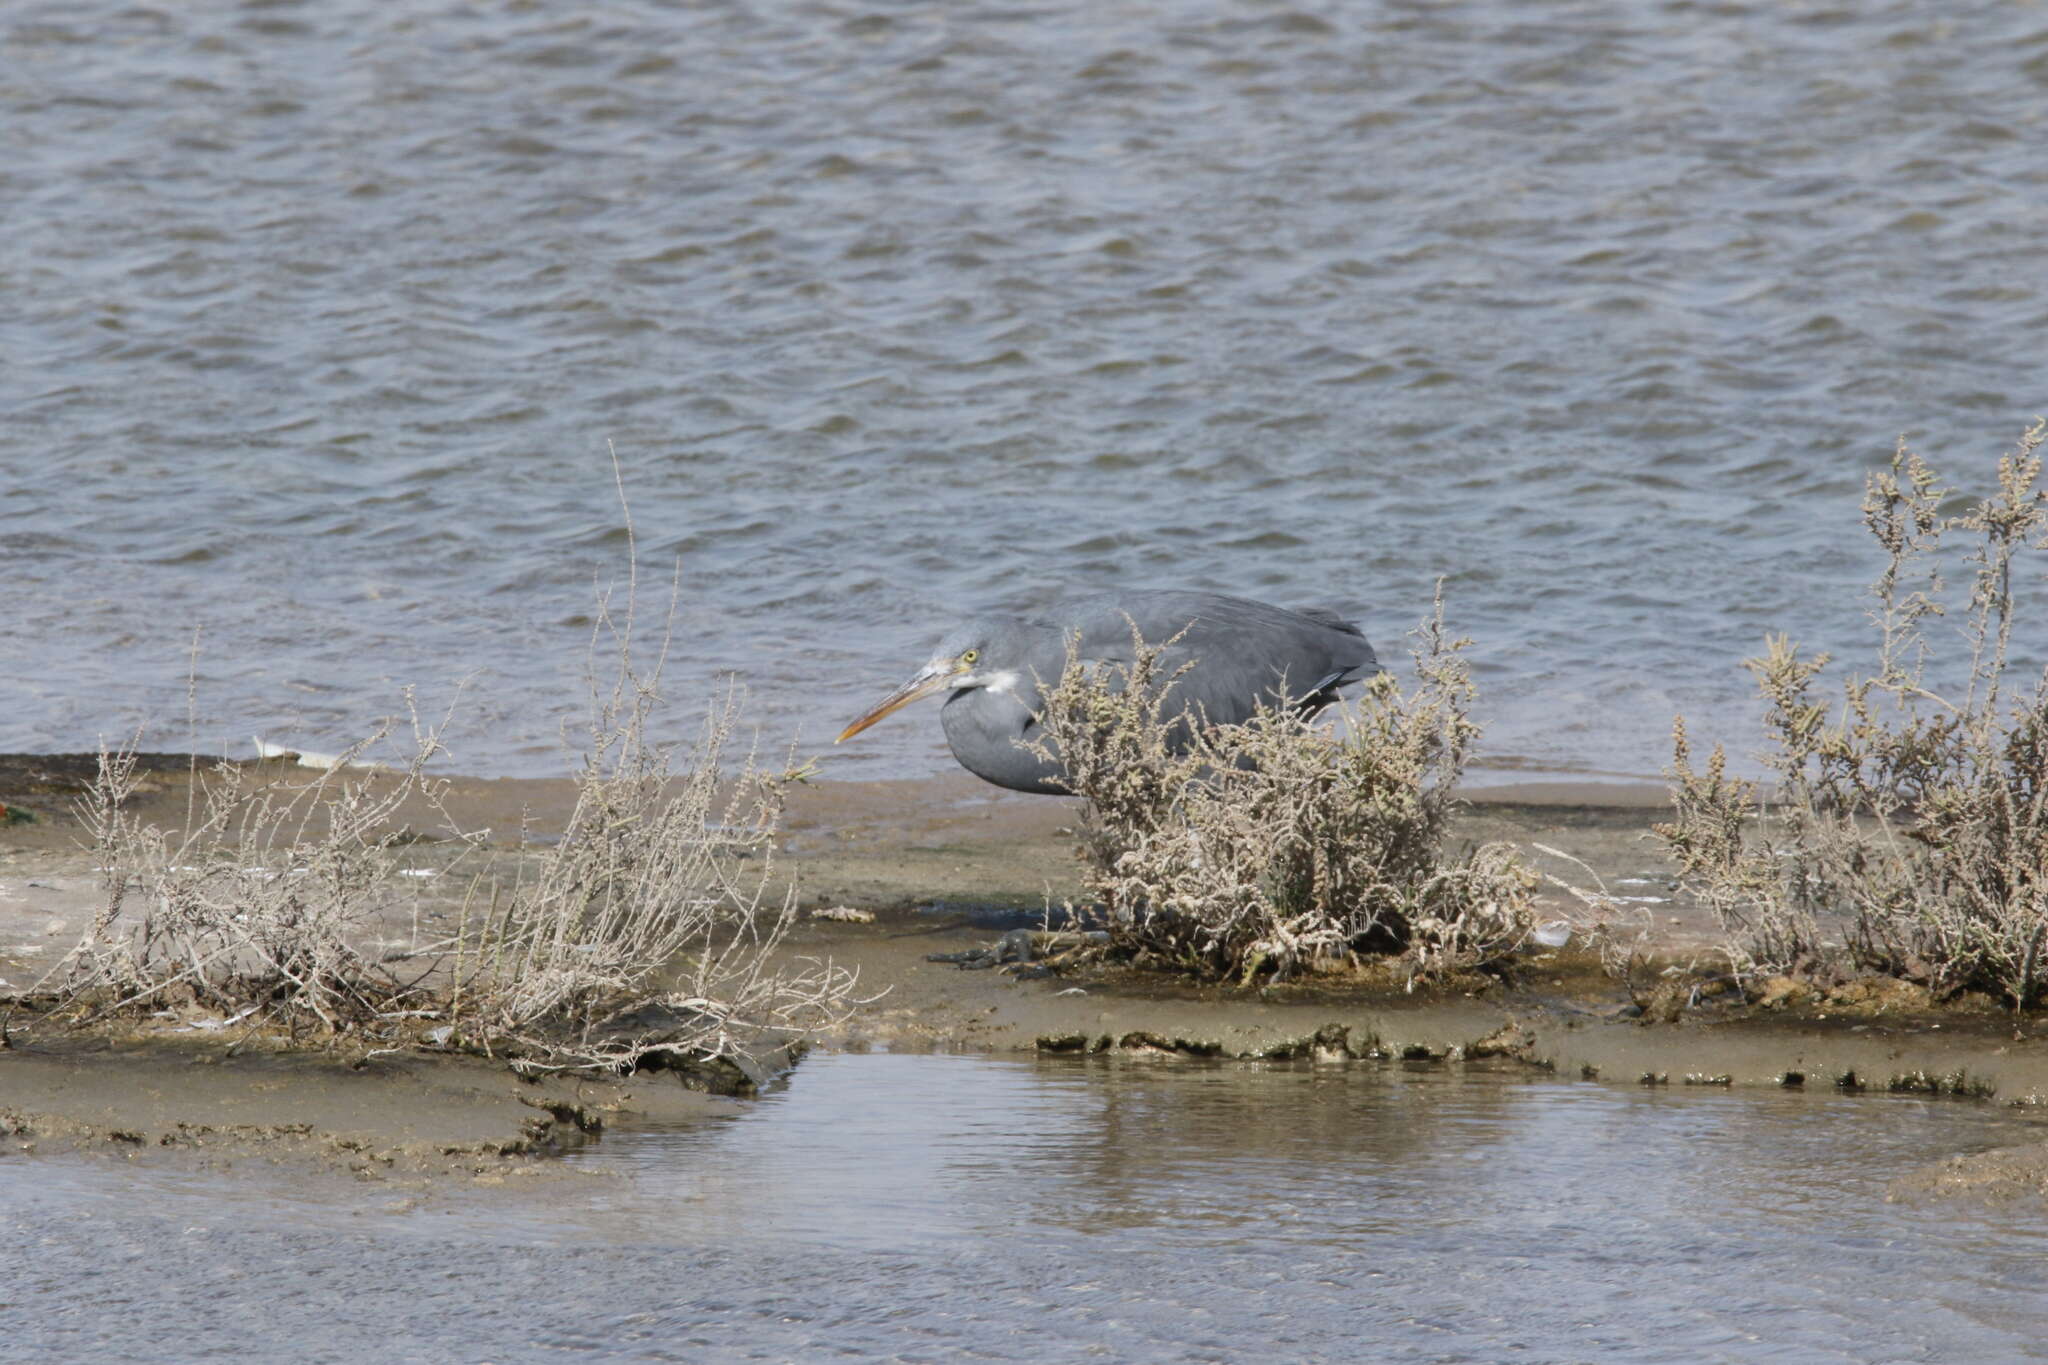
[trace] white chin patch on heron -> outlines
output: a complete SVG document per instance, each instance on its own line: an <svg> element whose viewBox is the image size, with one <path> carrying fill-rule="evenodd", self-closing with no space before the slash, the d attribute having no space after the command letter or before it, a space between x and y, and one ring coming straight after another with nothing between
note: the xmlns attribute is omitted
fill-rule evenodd
<svg viewBox="0 0 2048 1365"><path fill-rule="evenodd" d="M980 685L991 691L1007 695L1013 695L1020 679L1016 671L1001 671L983 675L977 679Z"/></svg>

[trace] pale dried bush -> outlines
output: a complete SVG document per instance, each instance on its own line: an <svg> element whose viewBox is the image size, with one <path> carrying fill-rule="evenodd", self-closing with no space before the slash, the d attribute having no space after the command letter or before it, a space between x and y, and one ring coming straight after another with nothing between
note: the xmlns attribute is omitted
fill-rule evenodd
<svg viewBox="0 0 2048 1365"><path fill-rule="evenodd" d="M786 960L779 950L794 920L794 890L770 894L772 850L786 786L802 773L764 773L750 752L728 773L739 709L735 692L711 708L696 744L684 750L653 740L661 661L643 676L633 662L630 598L619 622L600 598L596 638L616 651L617 675L608 688L592 684L593 713L572 815L560 838L488 855L485 835L459 830L426 766L440 746L415 722L413 746L401 762L373 768L356 764L374 741L356 746L318 776L224 764L194 775L194 801L176 830L145 823L133 814L134 748L102 753L99 776L82 805L106 899L79 943L32 995L54 1000L53 1017L82 1024L118 1012L184 1007L378 1051L426 1042L509 1055L522 1069L623 1068L655 1062L693 1068L725 1061L754 1076L852 1007L853 974L830 964ZM453 932L424 940L414 910L423 891L407 848L424 838L404 821L426 815L437 877L470 881ZM402 948L377 953L365 944L410 926Z"/></svg>
<svg viewBox="0 0 2048 1365"><path fill-rule="evenodd" d="M1083 666L1070 648L1066 670L1045 696L1038 751L1062 762L1067 787L1083 799L1078 831L1086 889L1105 906L1112 945L1127 955L1213 977L1281 979L1304 967L1329 968L1367 952L1398 955L1409 982L1484 967L1519 948L1530 930L1534 880L1507 845L1487 845L1455 859L1444 852L1454 789L1479 730L1468 714L1473 690L1460 641L1446 635L1440 603L1416 634L1416 684L1406 692L1384 673L1366 685L1362 696L1318 721L1279 706L1263 707L1242 725L1206 726L1177 714L1173 677L1160 674L1161 643L1134 637L1132 664Z"/></svg>
<svg viewBox="0 0 2048 1365"><path fill-rule="evenodd" d="M1939 996L1976 988L2002 997L2016 1008L2040 1003L2048 968L2048 677L2015 683L2011 646L2026 593L2048 586L2048 576L2020 572L2048 543L2048 492L2042 491L2040 451L2048 426L2037 422L1997 465L1997 490L1957 516L1941 511L1949 491L1920 457L1900 446L1887 472L1870 476L1863 505L1864 522L1888 557L1873 590L1879 649L1875 673L1847 680L1839 708L1816 697L1815 683L1829 656L1805 656L1784 636L1770 637L1763 657L1748 661L1766 701L1767 783L1731 777L1720 745L1696 771L1682 721L1676 730L1673 777L1676 818L1659 830L1688 887L1718 912L1738 968L1828 978L1875 972L1924 983ZM1940 552L1951 531L1970 536L1969 593L1961 628L1932 641L1922 626L1944 614ZM1930 681L1929 664L1947 667L1958 682L1942 689Z"/></svg>
<svg viewBox="0 0 2048 1365"><path fill-rule="evenodd" d="M452 1016L457 1033L518 1051L526 1068L638 1065L650 1058L746 1063L841 1021L851 1007L854 975L827 962L785 961L778 950L796 920L794 887L771 895L772 855L787 787L803 772L765 773L751 750L727 772L738 717L736 693L710 708L695 745L682 752L651 737L667 640L644 677L633 664L630 609L616 626L601 602L597 630L617 655L617 675L606 693L596 693L573 812L559 840L542 846L511 886L499 889L473 932L464 931Z"/></svg>
<svg viewBox="0 0 2048 1365"><path fill-rule="evenodd" d="M355 1035L407 1014L428 998L419 977L364 951L363 926L398 910L418 889L398 876L408 833L399 814L416 797L431 799L438 785L422 771L439 745L414 719L413 743L405 760L390 766L359 765L358 759L384 739L389 727L348 751L335 766L312 776L303 768L284 775L225 762L194 772L186 818L172 829L141 820L130 807L137 785L134 746L102 750L97 777L80 804L103 894L99 909L79 941L38 988L57 996L60 1016L82 1021L121 1011L189 1006L331 1036Z"/></svg>

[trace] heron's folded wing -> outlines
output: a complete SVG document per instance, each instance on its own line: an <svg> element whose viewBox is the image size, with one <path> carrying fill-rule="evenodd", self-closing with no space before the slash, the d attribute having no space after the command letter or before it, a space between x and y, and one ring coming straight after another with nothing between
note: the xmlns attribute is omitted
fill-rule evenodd
<svg viewBox="0 0 2048 1365"><path fill-rule="evenodd" d="M1363 639L1363 632L1356 624L1346 619L1336 611L1331 609L1313 606L1294 608L1296 614L1334 629Z"/></svg>

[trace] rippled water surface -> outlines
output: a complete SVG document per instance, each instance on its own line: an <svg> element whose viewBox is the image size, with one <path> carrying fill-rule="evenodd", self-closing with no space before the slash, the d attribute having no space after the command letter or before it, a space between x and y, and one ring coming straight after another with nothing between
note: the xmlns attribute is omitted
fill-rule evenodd
<svg viewBox="0 0 2048 1365"><path fill-rule="evenodd" d="M611 3L593 8L445 0L148 4L23 0L0 12L0 575L0 749L73 748L148 718L158 746L240 744L253 731L333 748L417 685L436 709L469 680L449 736L459 767L482 773L553 772L576 707L594 588L627 560L607 446L616 447L650 574L684 573L672 694L695 699L735 672L770 737L827 738L964 611L1037 608L1074 589L1188 584L1348 609L1392 648L1445 578L1453 622L1474 636L1496 758L1579 769L1654 770L1674 710L1726 731L1748 704L1736 661L1772 627L1836 648L1861 640L1857 587L1875 570L1853 510L1862 477L1903 433L1973 476L2047 400L2039 357L2047 265L2048 11L2011 3L1393 3ZM873 776L923 771L939 751L928 715L874 732L838 771Z"/></svg>
<svg viewBox="0 0 2048 1365"><path fill-rule="evenodd" d="M609 1137L574 1163L599 1175L485 1200L449 1191L414 1207L373 1186L310 1195L246 1162L239 1175L168 1175L110 1160L4 1159L0 1170L0 1322L25 1358L200 1358L211 1353L315 1360L822 1359L1838 1362L2048 1360L2048 1243L2035 1208L1885 1204L1891 1177L1939 1156L2038 1138L2041 1129L1999 1109L1956 1102L1627 1088L1442 1071L1121 1065L880 1055L812 1057L783 1092L698 1129Z"/></svg>

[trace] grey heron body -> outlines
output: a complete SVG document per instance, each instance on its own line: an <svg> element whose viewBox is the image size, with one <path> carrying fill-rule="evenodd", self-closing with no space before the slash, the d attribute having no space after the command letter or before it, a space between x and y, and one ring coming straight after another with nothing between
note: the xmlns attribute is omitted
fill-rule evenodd
<svg viewBox="0 0 2048 1365"><path fill-rule="evenodd" d="M1168 698L1168 714L1194 714L1219 725L1243 722L1262 701L1296 706L1312 714L1335 701L1341 688L1377 674L1380 665L1359 628L1320 609L1291 610L1222 594L1167 590L1099 594L1058 603L1042 618L988 617L949 633L919 673L848 726L838 738L847 739L907 703L944 690L949 693L940 715L950 748L961 765L993 784L1019 791L1064 795L1059 766L1023 747L1037 736L1041 684L1052 687L1064 672L1070 638L1083 664L1129 664L1134 661L1133 628L1147 645L1166 645L1159 664L1165 677L1184 669Z"/></svg>

